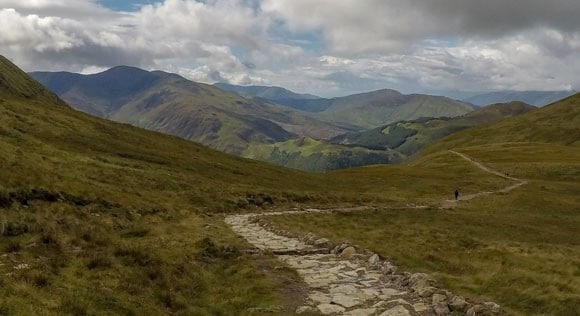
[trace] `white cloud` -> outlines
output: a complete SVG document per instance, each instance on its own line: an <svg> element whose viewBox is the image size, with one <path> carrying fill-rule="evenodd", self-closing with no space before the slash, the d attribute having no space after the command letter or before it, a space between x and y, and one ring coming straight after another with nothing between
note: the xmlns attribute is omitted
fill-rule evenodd
<svg viewBox="0 0 580 316"><path fill-rule="evenodd" d="M279 85L299 91L327 95L335 95L382 88L392 88L408 91L443 89L483 90L500 89L545 89L580 88L580 20L576 17L580 4L577 0L556 0L549 2L539 0L485 1L444 0L432 1L408 0L205 0L166 0L156 4L141 6L133 12L115 12L99 5L96 0L0 0L0 52L28 70L61 70L90 72L122 64L176 72L196 81L211 82L226 80L237 84L266 84Z"/></svg>

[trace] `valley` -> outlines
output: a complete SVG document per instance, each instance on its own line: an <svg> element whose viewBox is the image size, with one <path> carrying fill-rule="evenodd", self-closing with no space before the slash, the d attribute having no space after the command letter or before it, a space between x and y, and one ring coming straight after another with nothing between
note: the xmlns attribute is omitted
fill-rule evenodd
<svg viewBox="0 0 580 316"><path fill-rule="evenodd" d="M367 149L344 145L336 141L329 145L328 140L339 135L388 123L425 117L452 117L472 112L473 106L443 97L424 95L405 95L393 90L383 90L331 99L325 99L310 95L298 94L282 88L268 87L242 87L223 84L211 86L189 81L178 75L155 71L151 72L132 67L119 66L98 74L88 75L60 72L36 72L30 74L78 110L105 118L196 141L215 149L240 156L264 161L305 171L323 171L381 163L385 164L400 163L406 155L383 147L380 143L367 145ZM292 146L304 139L310 139L325 149L314 156L303 146Z"/></svg>

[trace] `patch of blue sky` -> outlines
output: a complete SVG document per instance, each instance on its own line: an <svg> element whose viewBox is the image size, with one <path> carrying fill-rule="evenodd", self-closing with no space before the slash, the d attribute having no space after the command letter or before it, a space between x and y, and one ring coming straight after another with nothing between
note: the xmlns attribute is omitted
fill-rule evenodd
<svg viewBox="0 0 580 316"><path fill-rule="evenodd" d="M108 8L115 11L123 11L128 12L135 11L139 10L140 7L144 5L164 2L161 0L98 0L97 2L104 7Z"/></svg>

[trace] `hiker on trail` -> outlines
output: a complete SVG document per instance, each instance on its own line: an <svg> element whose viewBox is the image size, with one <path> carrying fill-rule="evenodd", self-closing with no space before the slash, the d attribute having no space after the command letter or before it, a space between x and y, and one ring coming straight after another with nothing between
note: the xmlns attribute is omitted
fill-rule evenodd
<svg viewBox="0 0 580 316"><path fill-rule="evenodd" d="M459 191L457 190L455 190L455 199L457 200L459 195Z"/></svg>

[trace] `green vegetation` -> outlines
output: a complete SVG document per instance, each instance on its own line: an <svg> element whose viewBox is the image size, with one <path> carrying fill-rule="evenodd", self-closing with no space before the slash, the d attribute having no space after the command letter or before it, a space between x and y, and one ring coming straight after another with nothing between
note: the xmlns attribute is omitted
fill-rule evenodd
<svg viewBox="0 0 580 316"><path fill-rule="evenodd" d="M580 134L578 130L580 123L580 93L534 111L524 115L514 116L493 124L475 127L452 135L427 148L423 153L429 153L451 148L456 148L484 144L494 144L520 142L554 143L572 146L578 146L580 142Z"/></svg>
<svg viewBox="0 0 580 316"><path fill-rule="evenodd" d="M386 150L372 150L360 147L350 146L335 145L305 137L299 139L283 142L271 144L253 144L241 155L245 157L263 161L291 168L307 171L317 172L349 168L367 165L380 164L392 164L402 162L403 156L394 151Z"/></svg>
<svg viewBox="0 0 580 316"><path fill-rule="evenodd" d="M312 114L315 118L341 126L349 127L353 126L359 129L368 129L387 124L404 120L411 120L423 117L453 117L465 114L470 112L474 109L469 105L462 102L443 97L417 94L405 95L393 90L380 90L372 92L331 99L327 101L328 105L326 109L320 112Z"/></svg>
<svg viewBox="0 0 580 316"><path fill-rule="evenodd" d="M452 118L422 118L417 120L397 122L366 131L346 134L338 136L330 140L331 143L352 145L375 149L384 148L389 148L407 156L414 154L426 146L444 137L470 127L492 123L508 117L520 115L536 108L520 102L512 102L504 104L497 104L478 109L464 115Z"/></svg>
<svg viewBox="0 0 580 316"><path fill-rule="evenodd" d="M547 107L489 125L469 129L441 140L409 164L419 168L438 168L446 170L457 180L465 176L457 167L457 163L449 160L445 148L452 148L475 158L490 168L530 181L527 185L505 194L496 194L463 202L456 208L444 211L434 207L427 210L371 208L367 212L310 215L303 217L271 218L279 225L299 233L314 231L318 234L338 241L345 239L377 252L393 261L404 269L431 273L447 287L467 297L488 299L500 303L510 314L525 315L535 314L574 315L580 311L580 218L579 208L580 184L579 109L580 94ZM458 182L457 186L463 194L474 193ZM526 139L534 142L521 142Z"/></svg>

